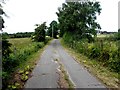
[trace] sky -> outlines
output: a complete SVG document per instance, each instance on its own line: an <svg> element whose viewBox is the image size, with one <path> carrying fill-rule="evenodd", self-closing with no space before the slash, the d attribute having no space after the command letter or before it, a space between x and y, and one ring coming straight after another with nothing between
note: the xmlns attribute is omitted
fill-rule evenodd
<svg viewBox="0 0 120 90"><path fill-rule="evenodd" d="M118 7L118 17L119 15L118 20L118 29L120 29L120 2L119 0Z"/></svg>
<svg viewBox="0 0 120 90"><path fill-rule="evenodd" d="M33 25L37 24L40 24L44 22L47 22L47 26L49 26L50 22L53 20L57 20L57 17L56 12L58 11L58 7L61 7L65 0L8 0L5 2L7 3L3 5L3 8L9 17L4 17L5 23L5 28L2 30L5 32L11 33L24 32L34 32L35 26ZM95 0L100 2L102 10L100 15L97 17L97 21L101 26L101 31L110 31L110 32L114 31L118 31L118 1L120 0Z"/></svg>

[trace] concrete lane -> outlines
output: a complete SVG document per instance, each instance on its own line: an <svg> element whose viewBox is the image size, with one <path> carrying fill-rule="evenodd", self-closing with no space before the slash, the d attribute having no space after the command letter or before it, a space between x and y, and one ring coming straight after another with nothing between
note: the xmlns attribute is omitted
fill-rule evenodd
<svg viewBox="0 0 120 90"><path fill-rule="evenodd" d="M26 82L25 87L26 88L57 88L58 86L57 82L58 80L58 76L57 72L58 64L53 61L54 59L53 57L54 53L54 48L53 46L54 40L53 40L50 45L46 48L41 57L40 60L34 69L32 73L32 77Z"/></svg>
<svg viewBox="0 0 120 90"><path fill-rule="evenodd" d="M58 39L54 39L48 47L46 48L41 57L40 60L34 69L32 73L33 76L29 79L25 85L25 88L55 88L59 87L57 83L58 81L59 75L55 72L57 72L57 68L59 67L58 63L57 63L53 60L56 59L56 58L60 60L64 66L66 71L67 71L71 81L74 83L76 89L77 88L105 88L105 86L101 83L93 76L84 68L83 67L83 66L79 64L66 52L65 51L60 44L60 41Z"/></svg>
<svg viewBox="0 0 120 90"><path fill-rule="evenodd" d="M84 68L83 67L83 66L78 63L69 55L68 55L67 51L66 53L65 51L60 44L59 40L56 40L55 43L56 43L58 54L59 52L61 62L63 63L66 70L70 76L75 85L76 88L105 88L105 86L101 83L93 76Z"/></svg>

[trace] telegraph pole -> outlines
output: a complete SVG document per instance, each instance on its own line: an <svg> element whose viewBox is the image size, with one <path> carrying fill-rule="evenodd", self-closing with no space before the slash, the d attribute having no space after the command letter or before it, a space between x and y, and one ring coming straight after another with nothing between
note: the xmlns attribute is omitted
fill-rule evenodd
<svg viewBox="0 0 120 90"><path fill-rule="evenodd" d="M53 24L52 26L52 39L53 37Z"/></svg>

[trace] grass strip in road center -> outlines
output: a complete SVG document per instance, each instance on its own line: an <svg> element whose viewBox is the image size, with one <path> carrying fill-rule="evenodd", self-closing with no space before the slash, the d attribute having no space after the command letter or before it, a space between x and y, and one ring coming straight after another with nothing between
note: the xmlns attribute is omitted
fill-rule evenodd
<svg viewBox="0 0 120 90"><path fill-rule="evenodd" d="M74 89L74 85L71 81L68 74L65 70L63 65L58 59L54 59L54 61L57 61L59 65L59 69L58 67L59 71L58 69L59 73L58 71L59 75L59 79L58 84L59 84L59 88L69 88L67 89L73 90Z"/></svg>

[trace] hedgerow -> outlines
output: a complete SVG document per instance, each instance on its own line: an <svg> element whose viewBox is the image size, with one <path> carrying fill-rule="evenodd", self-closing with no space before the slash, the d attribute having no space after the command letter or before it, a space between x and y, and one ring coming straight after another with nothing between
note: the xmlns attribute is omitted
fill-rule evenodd
<svg viewBox="0 0 120 90"><path fill-rule="evenodd" d="M73 36L69 34L65 34L63 37L64 43L71 48L72 48L77 51L77 52L85 55L91 59L96 60L98 61L98 65L100 61L102 64L100 65L106 67L110 70L116 72L120 72L120 63L119 65L120 61L119 57L120 55L120 51L118 49L118 41L114 41L106 40L102 39L104 40L97 40L94 42L88 43L85 39L75 40Z"/></svg>
<svg viewBox="0 0 120 90"><path fill-rule="evenodd" d="M2 74L2 84L3 88L8 86L5 86L8 84L6 84L8 80L9 80L11 76L10 76L16 69L20 64L25 62L29 56L36 52L45 45L44 42L34 42L30 44L26 46L26 47L21 49L17 49L17 48L16 46L16 51L14 51L8 56L10 57L4 58L2 60L2 71L3 69Z"/></svg>

